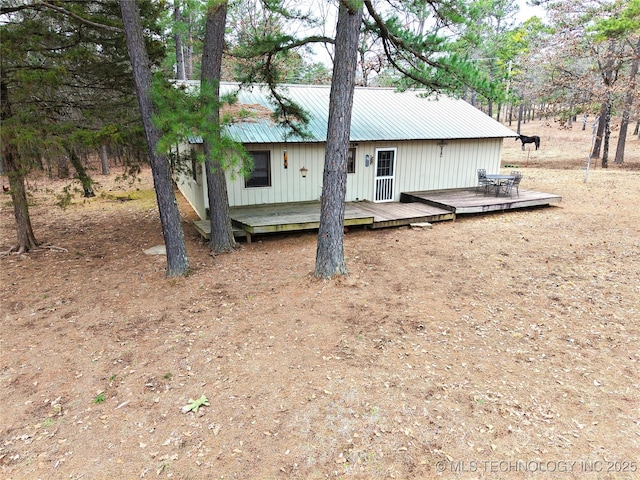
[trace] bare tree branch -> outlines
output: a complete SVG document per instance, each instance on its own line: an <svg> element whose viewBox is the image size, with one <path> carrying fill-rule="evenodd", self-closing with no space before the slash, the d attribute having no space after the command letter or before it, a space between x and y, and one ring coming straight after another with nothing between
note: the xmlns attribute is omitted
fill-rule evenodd
<svg viewBox="0 0 640 480"><path fill-rule="evenodd" d="M39 4L35 4L32 6L36 8L40 6L56 11L72 18L92 27L103 29L120 33L124 33L124 29L91 21L83 17L76 14L56 5L53 5L47 2L40 2Z"/></svg>

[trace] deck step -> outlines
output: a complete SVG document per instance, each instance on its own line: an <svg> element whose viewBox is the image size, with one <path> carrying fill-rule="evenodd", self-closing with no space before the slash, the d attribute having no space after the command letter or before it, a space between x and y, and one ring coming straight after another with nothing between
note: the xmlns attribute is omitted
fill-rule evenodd
<svg viewBox="0 0 640 480"><path fill-rule="evenodd" d="M209 220L198 220L193 222L196 229L201 235L204 238L208 240L210 239L211 228ZM235 238L243 238L247 237L247 232L239 228L233 227L233 233Z"/></svg>
<svg viewBox="0 0 640 480"><path fill-rule="evenodd" d="M411 227L415 229L432 229L433 227L433 225L431 223L427 222L418 222L414 223L411 223L410 226Z"/></svg>

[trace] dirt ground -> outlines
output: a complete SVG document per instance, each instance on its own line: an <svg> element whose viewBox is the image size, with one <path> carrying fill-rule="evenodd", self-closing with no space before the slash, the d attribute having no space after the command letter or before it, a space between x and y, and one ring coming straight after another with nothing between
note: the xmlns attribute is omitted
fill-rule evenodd
<svg viewBox="0 0 640 480"><path fill-rule="evenodd" d="M533 122L522 127L525 134L542 136L541 150L523 150L511 139L505 140L504 165L518 165L524 174L522 188L560 194L564 200L555 207L460 218L425 229L349 230L344 241L350 276L330 281L314 280L315 233L261 237L231 254L212 257L190 223L195 217L183 200L181 208L192 273L188 278L165 279L165 257L142 252L163 242L148 170L132 185L96 175L98 196L89 200L78 198L64 211L52 204L66 183L35 177L29 179L35 235L47 246L27 255L1 256L0 417L0 477L4 479L259 479L556 478L629 479L640 476L640 140L629 138L625 166L593 167L584 183L591 133ZM12 210L6 195L0 208L0 249L7 250L16 241ZM210 404L184 414L181 408L205 394Z"/></svg>

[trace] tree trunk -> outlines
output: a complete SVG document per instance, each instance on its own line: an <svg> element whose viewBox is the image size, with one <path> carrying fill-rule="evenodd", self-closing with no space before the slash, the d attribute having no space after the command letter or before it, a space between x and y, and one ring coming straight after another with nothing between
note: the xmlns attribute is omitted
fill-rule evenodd
<svg viewBox="0 0 640 480"><path fill-rule="evenodd" d="M110 169L108 157L107 152L107 146L105 145L101 145L99 153L101 164L102 175L109 175L110 173Z"/></svg>
<svg viewBox="0 0 640 480"><path fill-rule="evenodd" d="M601 164L602 168L608 168L608 157L611 131L610 127L611 117L611 112L610 99L608 98L606 103L608 108L606 109L604 130L603 149Z"/></svg>
<svg viewBox="0 0 640 480"><path fill-rule="evenodd" d="M141 22L139 6L137 0L119 0L123 20L127 46L133 71L134 80L146 136L158 206L167 256L166 277L186 275L189 271L189 265L180 215L174 190L168 161L166 157L157 153L157 149L160 133L152 121L154 109L149 93L151 87L152 79Z"/></svg>
<svg viewBox="0 0 640 480"><path fill-rule="evenodd" d="M493 80L495 77L495 67L494 62L495 61L491 60L489 66L489 80L493 82ZM492 118L493 118L493 99L491 98L487 98L488 102L488 116Z"/></svg>
<svg viewBox="0 0 640 480"><path fill-rule="evenodd" d="M176 78L179 80L185 80L186 78L184 52L182 40L182 35L179 28L174 25L174 37L176 53ZM174 0L174 23L178 24L182 19L180 8L180 0Z"/></svg>
<svg viewBox="0 0 640 480"><path fill-rule="evenodd" d="M523 116L523 112L524 108L523 104L520 104L518 108L517 130L517 132L520 136L521 132L521 128Z"/></svg>
<svg viewBox="0 0 640 480"><path fill-rule="evenodd" d="M183 48L185 67L186 79L192 79L193 77L193 25L193 20L191 16L191 12L188 11L189 18L188 19L188 30L185 44Z"/></svg>
<svg viewBox="0 0 640 480"><path fill-rule="evenodd" d="M70 176L70 172L69 163L65 157L61 155L57 157L56 156L57 176L58 179L68 179Z"/></svg>
<svg viewBox="0 0 640 480"><path fill-rule="evenodd" d="M328 125L318 239L315 272L316 277L325 278L348 274L344 258L344 205L346 193L347 167L347 158L349 146L352 109L357 65L357 49L363 13L361 2L355 0L350 2L344 1L340 2L336 33L335 61L331 86Z"/></svg>
<svg viewBox="0 0 640 480"><path fill-rule="evenodd" d="M609 41L609 47L604 66L601 69L602 82L606 90L606 97L602 107L595 144L591 157L596 159L599 155L604 141L604 150L602 158L602 167L605 168L608 166L608 145L610 133L611 101L612 89L618 74L614 73L616 39L612 38Z"/></svg>
<svg viewBox="0 0 640 480"><path fill-rule="evenodd" d="M601 112L599 116L598 125L595 138L594 145L591 155L591 158L599 158L602 146L602 142L605 128L605 125L608 108L607 102L603 102L601 108Z"/></svg>
<svg viewBox="0 0 640 480"><path fill-rule="evenodd" d="M91 178L87 173L86 170L73 146L67 146L66 149L70 159L70 161L76 172L77 177L80 181L83 188L84 196L85 198L96 197L93 189L93 182Z"/></svg>
<svg viewBox="0 0 640 480"><path fill-rule="evenodd" d="M85 169L89 167L90 165L90 160L87 148L82 148L82 159L83 165L85 168Z"/></svg>
<svg viewBox="0 0 640 480"><path fill-rule="evenodd" d="M18 253L22 254L37 247L39 244L34 235L30 219L26 194L24 171L17 162L17 154L11 138L2 138L2 160L4 164L5 172L8 178L10 191L14 213L18 243L15 248ZM0 118L3 123L12 116L11 105L9 101L7 84L0 79Z"/></svg>
<svg viewBox="0 0 640 480"><path fill-rule="evenodd" d="M216 127L216 139L204 139L205 167L207 181L210 217L211 233L209 246L212 252L222 253L233 251L235 243L229 210L228 196L226 178L220 158L223 154L220 149L219 90L226 21L227 7L226 1L210 7L207 13L203 50L201 84L213 86L215 93L215 99L210 120Z"/></svg>
<svg viewBox="0 0 640 480"><path fill-rule="evenodd" d="M630 115L636 93L637 75L640 64L640 39L634 51L635 56L632 62L631 70L629 76L629 87L627 91L624 104L620 129L614 162L618 164L623 164L626 139Z"/></svg>
<svg viewBox="0 0 640 480"><path fill-rule="evenodd" d="M15 219L18 243L15 249L20 254L25 253L36 248L39 244L34 235L29 214L24 177L22 171L16 163L16 155L12 148L7 146L6 141L3 156L5 161L6 171L9 180L9 184Z"/></svg>

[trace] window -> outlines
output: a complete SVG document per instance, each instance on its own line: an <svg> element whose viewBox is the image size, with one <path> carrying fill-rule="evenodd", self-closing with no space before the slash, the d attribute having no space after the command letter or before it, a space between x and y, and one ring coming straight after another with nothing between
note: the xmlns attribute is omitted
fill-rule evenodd
<svg viewBox="0 0 640 480"><path fill-rule="evenodd" d="M394 162L395 150L379 150L378 152L376 177L394 177Z"/></svg>
<svg viewBox="0 0 640 480"><path fill-rule="evenodd" d="M249 151L248 153L252 156L254 164L253 169L250 175L245 181L245 188L256 187L271 187L270 151Z"/></svg>
<svg viewBox="0 0 640 480"><path fill-rule="evenodd" d="M191 161L191 171L193 180L197 182L198 184L200 183L199 178L201 174L201 170L198 169L201 167L197 157L197 153L193 148L190 153Z"/></svg>
<svg viewBox="0 0 640 480"><path fill-rule="evenodd" d="M356 148L349 148L348 152L347 161L347 173L356 173Z"/></svg>

